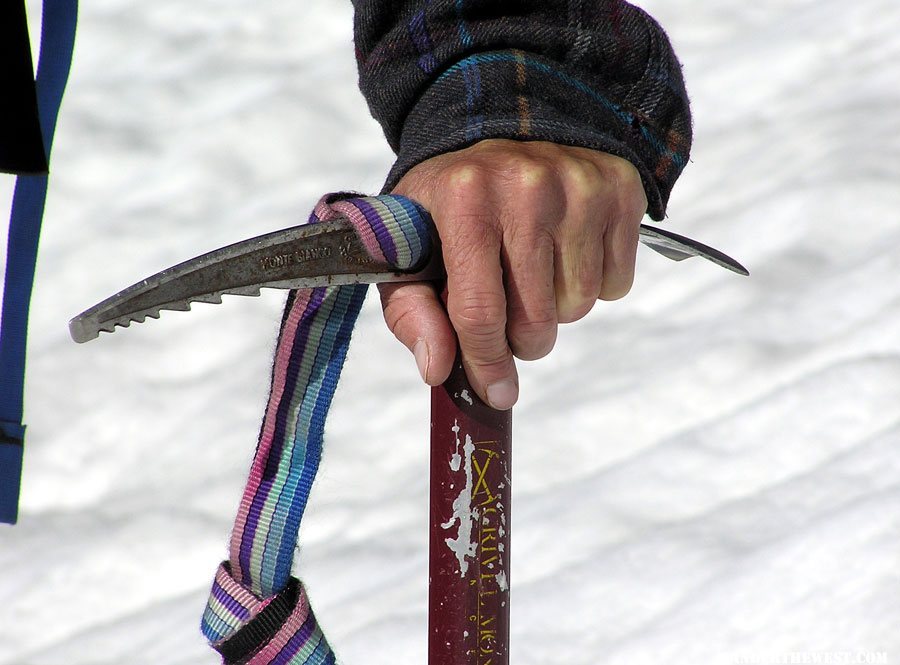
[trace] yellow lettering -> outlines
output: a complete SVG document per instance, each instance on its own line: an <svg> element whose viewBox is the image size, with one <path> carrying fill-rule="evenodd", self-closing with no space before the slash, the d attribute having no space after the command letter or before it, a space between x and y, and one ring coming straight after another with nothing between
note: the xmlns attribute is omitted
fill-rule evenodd
<svg viewBox="0 0 900 665"><path fill-rule="evenodd" d="M473 467L478 475L476 482L473 489L472 496L473 498L480 493L480 488L484 486L484 491L490 494L490 491L485 480L486 474L490 466L490 457L486 460L483 466L480 465L477 460L473 457L472 462Z"/></svg>

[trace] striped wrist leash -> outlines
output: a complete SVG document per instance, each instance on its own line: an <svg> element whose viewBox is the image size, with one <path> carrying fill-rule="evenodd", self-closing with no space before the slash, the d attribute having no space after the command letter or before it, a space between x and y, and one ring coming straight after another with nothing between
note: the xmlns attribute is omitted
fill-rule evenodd
<svg viewBox="0 0 900 665"><path fill-rule="evenodd" d="M288 297L275 354L271 390L253 462L232 533L229 560L219 565L200 629L228 665L334 665L335 657L316 621L302 584L290 575L300 523L319 464L325 420L347 352L350 337L368 286L350 285L292 291ZM355 197L347 194L331 194L320 200L309 218L310 223L327 221L341 214L350 220L374 260L386 261L401 270L414 267L430 250L429 215L415 202L400 196Z"/></svg>

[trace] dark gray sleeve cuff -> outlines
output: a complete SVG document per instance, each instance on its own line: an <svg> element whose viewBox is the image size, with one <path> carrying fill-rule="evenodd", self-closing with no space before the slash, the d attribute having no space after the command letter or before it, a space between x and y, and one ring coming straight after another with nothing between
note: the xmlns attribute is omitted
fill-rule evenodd
<svg viewBox="0 0 900 665"><path fill-rule="evenodd" d="M687 162L692 138L691 117L680 65L662 28L643 11L620 0L553 0L512 2L508 0L383 2L379 0L357 0L356 31L361 87L372 112L398 156L383 189L390 192L405 172L428 157L460 149L487 138L539 140L590 148L617 155L631 161L641 173L652 218L661 220L673 185Z"/></svg>

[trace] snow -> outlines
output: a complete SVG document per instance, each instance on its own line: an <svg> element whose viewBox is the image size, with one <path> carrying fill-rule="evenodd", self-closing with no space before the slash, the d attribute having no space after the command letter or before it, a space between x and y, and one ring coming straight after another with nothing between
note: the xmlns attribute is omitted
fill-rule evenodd
<svg viewBox="0 0 900 665"><path fill-rule="evenodd" d="M584 321L564 327L549 359L521 365L521 401L516 408L512 565L512 662L517 665L784 662L894 662L900 658L900 238L900 6L893 0L646 1L641 3L667 28L683 61L695 112L696 148L669 206L669 227L732 253L749 267L753 277L742 279L696 259L678 265L642 249L637 282L629 298L597 306ZM60 123L32 311L26 400L28 435L20 525L0 530L0 665L212 664L218 661L199 636L198 623L215 567L222 558L262 413L282 295L229 299L78 345L67 339L67 319L116 290L173 263L244 237L298 222L322 192L340 189L377 190L392 158L355 85L349 1L240 2L99 0L82 6L76 60ZM426 642L428 397L409 354L386 332L373 297L363 314L328 426L325 458L301 534L297 569L342 663L424 663Z"/></svg>

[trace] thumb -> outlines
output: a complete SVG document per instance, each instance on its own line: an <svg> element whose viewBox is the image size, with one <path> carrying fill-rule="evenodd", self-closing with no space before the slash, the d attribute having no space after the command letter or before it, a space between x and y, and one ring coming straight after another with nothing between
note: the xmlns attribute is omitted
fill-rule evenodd
<svg viewBox="0 0 900 665"><path fill-rule="evenodd" d="M416 283L394 284L379 284L383 314L386 324L395 337L408 348L415 358L416 364L423 381L432 386L441 385L449 376L456 353L456 340L447 314L432 285L428 283Z"/></svg>

